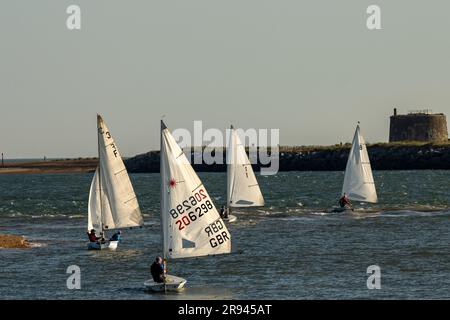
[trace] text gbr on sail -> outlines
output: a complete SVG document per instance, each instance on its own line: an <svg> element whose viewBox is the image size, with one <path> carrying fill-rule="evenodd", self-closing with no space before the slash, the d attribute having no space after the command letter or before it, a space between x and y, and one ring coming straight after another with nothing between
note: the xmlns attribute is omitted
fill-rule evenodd
<svg viewBox="0 0 450 320"><path fill-rule="evenodd" d="M214 248L224 243L230 239L229 235L228 235L227 231L223 230L223 223L221 220L217 220L204 229L210 239L209 241L212 248Z"/></svg>

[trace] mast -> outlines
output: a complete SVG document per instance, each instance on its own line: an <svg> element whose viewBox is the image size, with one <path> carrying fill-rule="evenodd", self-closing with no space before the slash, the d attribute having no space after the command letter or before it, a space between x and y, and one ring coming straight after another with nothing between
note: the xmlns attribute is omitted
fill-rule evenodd
<svg viewBox="0 0 450 320"><path fill-rule="evenodd" d="M163 140L163 136L162 132L167 128L162 119L160 123L161 124L160 135L160 172L161 186L160 199L161 221L161 235L163 247L163 254L164 272L164 276L166 275L167 269L166 248L166 246L164 236L164 220L163 215L165 214L163 210L164 192L165 192L164 187L163 178L164 180L163 173L163 143L162 138ZM164 280L164 292L166 292L166 285Z"/></svg>
<svg viewBox="0 0 450 320"><path fill-rule="evenodd" d="M229 149L226 151L231 153L233 158L229 157L227 158L230 162L227 166L227 167L229 171L233 170L233 184L228 186L227 195L227 205L225 208L226 212L224 212L225 215L225 213L229 216L231 213L231 198L233 190L234 182L234 168L231 167L235 164L235 150L234 145L235 147L234 138L234 128L232 124L230 127L230 136ZM227 178L230 179L229 173L228 176ZM231 181L228 181L228 185L230 182Z"/></svg>
<svg viewBox="0 0 450 320"><path fill-rule="evenodd" d="M104 134L101 132L101 128L100 124L101 120L101 116L97 113L97 125L98 155L98 179L99 187L100 207L100 218L101 232L104 233L103 226L102 214L103 208L102 192L101 175L101 165L100 152L101 148L100 143L100 134Z"/></svg>

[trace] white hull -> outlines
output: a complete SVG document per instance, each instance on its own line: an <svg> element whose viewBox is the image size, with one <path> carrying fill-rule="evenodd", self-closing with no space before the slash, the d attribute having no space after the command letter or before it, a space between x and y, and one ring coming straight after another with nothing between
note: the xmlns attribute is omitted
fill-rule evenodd
<svg viewBox="0 0 450 320"><path fill-rule="evenodd" d="M164 283L158 283L153 281L153 279L150 279L145 282L144 283L145 288L150 291L155 292L178 292L182 290L187 281L185 279L178 277L170 275L166 275L166 282Z"/></svg>
<svg viewBox="0 0 450 320"><path fill-rule="evenodd" d="M89 242L88 245L88 250L116 250L118 246L118 241L107 241L106 243L102 243L102 244L95 242Z"/></svg>
<svg viewBox="0 0 450 320"><path fill-rule="evenodd" d="M223 218L224 221L230 223L235 222L237 219L237 217L233 215L229 215L228 218Z"/></svg>

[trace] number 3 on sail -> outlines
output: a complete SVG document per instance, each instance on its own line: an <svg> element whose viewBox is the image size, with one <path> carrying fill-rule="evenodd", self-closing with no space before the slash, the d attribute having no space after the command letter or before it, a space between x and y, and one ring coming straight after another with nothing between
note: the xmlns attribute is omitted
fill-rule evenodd
<svg viewBox="0 0 450 320"><path fill-rule="evenodd" d="M88 216L88 232L89 238L88 249L93 250L100 250L105 249L114 250L118 247L119 240L114 240L107 241L106 236L106 230L135 227L143 225L143 219L136 196L126 169L114 140L101 116L97 115L97 121L98 145L99 163L94 175L91 185L89 197ZM95 230L101 231L100 237L96 237Z"/></svg>

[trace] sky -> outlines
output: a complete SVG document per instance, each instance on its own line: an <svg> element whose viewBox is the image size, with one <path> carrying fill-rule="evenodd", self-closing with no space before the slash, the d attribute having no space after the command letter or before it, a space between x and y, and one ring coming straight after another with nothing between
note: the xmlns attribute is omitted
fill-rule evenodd
<svg viewBox="0 0 450 320"><path fill-rule="evenodd" d="M368 142L388 141L389 117L394 107L401 113L424 108L450 115L450 82L449 1L375 0L219 0L132 0L128 1L112 0L1 0L0 5L0 150L9 158L70 157L97 156L96 113L102 114L123 156L130 156L159 148L159 121L164 114L167 127L192 129L194 120L202 120L204 128L226 129L231 124L239 128L269 128L280 129L280 145L328 145L351 140L357 120L361 122L362 132ZM81 7L81 30L70 30L66 27L67 7L73 3ZM366 8L374 3L381 8L381 30L368 30Z"/></svg>

